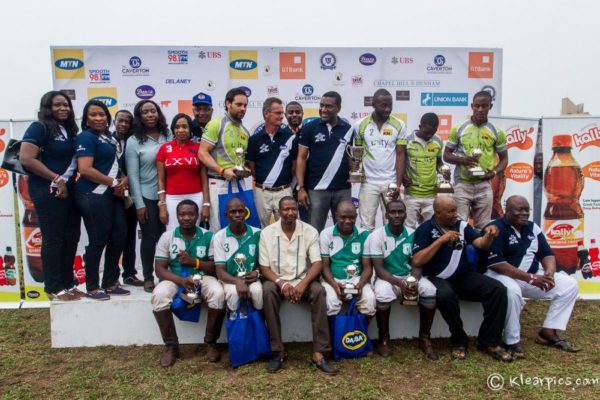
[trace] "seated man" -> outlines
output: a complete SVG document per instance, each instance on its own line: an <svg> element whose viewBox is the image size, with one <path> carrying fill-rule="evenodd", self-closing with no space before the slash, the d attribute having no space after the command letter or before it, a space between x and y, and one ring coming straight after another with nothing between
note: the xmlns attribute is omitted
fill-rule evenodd
<svg viewBox="0 0 600 400"><path fill-rule="evenodd" d="M388 224L373 231L367 239L366 254L370 257L375 269L377 278L374 285L377 308L376 318L379 331L378 353L385 357L392 356L388 345L390 340L389 321L392 302L403 295L414 296L418 293L419 297L420 326L419 331L419 346L429 359L435 360L439 357L433 348L430 339L430 332L435 313L436 287L422 275L421 267L410 268L409 261L411 256L414 236L414 229L403 226L407 216L405 204L400 200L393 200L386 205L386 219ZM418 292L411 288L407 287L406 279L410 274L418 280Z"/></svg>
<svg viewBox="0 0 600 400"><path fill-rule="evenodd" d="M260 274L257 268L258 246L260 235L260 230L245 223L247 212L245 205L239 198L235 197L227 201L225 214L230 224L215 234L212 241L212 245L217 276L223 284L227 306L230 312L235 312L240 298L244 300L250 298L255 309L261 310L263 306L263 295L262 286L259 280Z"/></svg>
<svg viewBox="0 0 600 400"><path fill-rule="evenodd" d="M507 292L505 287L497 281L474 271L473 266L475 260L469 260L471 252L468 244L483 250L489 249L493 239L498 235L498 229L494 226L488 226L482 236L464 221L458 219L456 202L449 196L438 196L434 201L434 216L419 226L415 232L412 262L413 267L422 268L423 273L437 289L436 299L437 307L448 325L451 335L452 357L456 359L466 359L468 340L460 315L459 299L470 301L481 302L484 309L484 318L478 334L478 349L501 361L508 362L512 361L512 356L500 345L502 332L506 315L507 299Z"/></svg>
<svg viewBox="0 0 600 400"><path fill-rule="evenodd" d="M328 316L336 315L340 312L343 299L348 298L344 293L345 285L350 282L358 292L358 300L356 304L358 311L369 316L369 320L375 313L375 296L370 284L372 273L372 266L367 258L363 264L364 245L369 232L364 229L355 227L357 212L351 200L343 200L338 203L336 211L336 224L323 230L320 235L320 245L322 261L322 270L323 279L322 284L326 291L327 312ZM349 277L346 272L346 268L351 265L357 266L355 277Z"/></svg>
<svg viewBox="0 0 600 400"><path fill-rule="evenodd" d="M157 245L155 257L155 270L160 282L153 290L151 298L154 315L159 326L166 349L160 359L161 366L166 367L173 365L179 354L178 339L170 306L179 287L195 288L191 275L198 274L202 275L201 286L201 295L208 307L208 317L204 341L208 346L207 353L208 359L212 362L217 362L220 358L220 354L216 346L216 342L219 337L225 313L224 308L224 295L222 286L214 276L215 270L210 247L212 232L196 226L199 215L198 205L190 200L183 200L176 207L179 226L173 230L163 233Z"/></svg>
<svg viewBox="0 0 600 400"><path fill-rule="evenodd" d="M311 360L320 370L328 374L337 374L336 369L328 363L323 353L331 352L330 333L327 315L325 290L317 280L321 273L321 259L319 249L319 236L317 230L308 224L297 220L298 212L298 204L292 196L282 197L279 203L280 220L268 226L262 231L259 244L259 260L260 270L265 279L263 287L264 313L271 342L271 349L274 354L268 365L268 372L276 372L281 369L286 354L281 338L281 325L279 313L282 297L294 305L304 299L310 303L313 338L313 354Z"/></svg>
<svg viewBox="0 0 600 400"><path fill-rule="evenodd" d="M516 358L523 358L525 354L520 342L520 315L524 305L523 297L550 300L549 312L535 342L555 347L568 352L576 352L581 350L557 336L557 330L566 330L579 291L577 281L564 273L555 273L556 263L552 252L540 227L529 220L530 212L529 204L524 197L516 195L508 198L506 202L506 213L504 217L494 220L489 224L497 227L501 233L494 239L488 255L481 260L488 268L487 275L503 283L508 291L508 307L504 334L506 349Z"/></svg>

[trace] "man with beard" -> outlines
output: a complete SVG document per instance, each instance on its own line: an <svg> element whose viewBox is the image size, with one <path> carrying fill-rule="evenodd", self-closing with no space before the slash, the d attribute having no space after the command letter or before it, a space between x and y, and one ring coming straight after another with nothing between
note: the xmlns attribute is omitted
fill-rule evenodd
<svg viewBox="0 0 600 400"><path fill-rule="evenodd" d="M288 127L295 133L297 134L301 131L302 127L303 115L303 109L301 104L295 101L290 101L292 102L287 103L285 110L285 115L287 122Z"/></svg>

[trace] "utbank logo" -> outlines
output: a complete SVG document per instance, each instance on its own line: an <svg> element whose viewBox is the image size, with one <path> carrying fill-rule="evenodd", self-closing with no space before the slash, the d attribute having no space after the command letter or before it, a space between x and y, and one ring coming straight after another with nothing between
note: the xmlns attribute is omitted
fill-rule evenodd
<svg viewBox="0 0 600 400"><path fill-rule="evenodd" d="M469 61L468 68L468 78L485 79L489 79L493 78L494 62L494 52L470 52L468 57Z"/></svg>
<svg viewBox="0 0 600 400"><path fill-rule="evenodd" d="M108 108L110 113L114 116L118 109L118 103L117 88L111 87L104 88L87 88L87 94L88 100L96 100L101 102L105 104Z"/></svg>
<svg viewBox="0 0 600 400"><path fill-rule="evenodd" d="M55 79L85 79L84 58L84 54L82 49L53 49L54 69Z"/></svg>
<svg viewBox="0 0 600 400"><path fill-rule="evenodd" d="M297 52L291 53L283 52L279 54L280 70L280 79L306 79L305 52Z"/></svg>
<svg viewBox="0 0 600 400"><path fill-rule="evenodd" d="M230 79L258 79L258 60L257 51L253 50L229 50L229 75Z"/></svg>
<svg viewBox="0 0 600 400"><path fill-rule="evenodd" d="M468 93L449 93L427 92L421 92L421 106L468 106Z"/></svg>

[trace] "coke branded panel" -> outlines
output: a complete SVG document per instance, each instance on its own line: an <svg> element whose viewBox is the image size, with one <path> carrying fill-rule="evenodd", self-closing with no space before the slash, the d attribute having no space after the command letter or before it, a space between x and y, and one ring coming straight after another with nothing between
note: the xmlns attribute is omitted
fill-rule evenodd
<svg viewBox="0 0 600 400"><path fill-rule="evenodd" d="M491 117L490 121L506 133L508 156L508 164L503 176L498 174L492 181L492 185L494 196L494 205L491 218L495 219L503 216L507 197L518 194L525 197L533 210L534 202L534 186L533 182L534 172L533 164L539 127L539 119L510 117ZM533 219L533 211L529 219Z"/></svg>
<svg viewBox="0 0 600 400"><path fill-rule="evenodd" d="M0 225L3 229L0 238L0 308L12 305L18 305L21 300L20 290L19 267L17 264L16 252L17 248L16 237L13 180L12 173L0 168ZM10 125L8 122L0 121L0 161L4 158L6 147L10 139Z"/></svg>
<svg viewBox="0 0 600 400"><path fill-rule="evenodd" d="M600 298L600 257L597 243L600 239L600 197L600 117L574 117L572 118L543 118L544 180L544 187L542 203L542 222L546 237L556 256L558 269L578 278L581 296L585 298Z"/></svg>
<svg viewBox="0 0 600 400"><path fill-rule="evenodd" d="M78 118L86 101L92 98L105 102L113 114L118 109L133 110L136 103L143 99L151 99L160 105L168 121L179 111L192 115L191 98L201 90L212 97L215 117L223 113L225 92L234 87L243 87L249 96L248 110L243 123L252 133L263 123L262 104L267 97L276 96L285 102L296 101L302 104L305 111L305 118L317 117L320 95L333 89L342 95L341 117L353 122L371 113L372 95L378 89L385 88L394 96L393 113L408 123L409 132L417 128L421 115L427 112L436 112L441 117L440 134L445 141L452 124L461 122L469 115L472 95L481 90L488 90L495 98L494 112L501 114L502 49L471 48L270 48L151 46L86 46L82 47L55 47L51 48L54 89L66 91L73 101Z"/></svg>

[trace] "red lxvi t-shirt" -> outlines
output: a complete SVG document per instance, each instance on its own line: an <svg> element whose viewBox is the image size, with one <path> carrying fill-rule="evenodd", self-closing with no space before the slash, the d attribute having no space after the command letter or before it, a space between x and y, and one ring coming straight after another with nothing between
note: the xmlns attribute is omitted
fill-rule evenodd
<svg viewBox="0 0 600 400"><path fill-rule="evenodd" d="M166 194L175 195L189 194L202 192L202 184L200 174L200 163L197 157L199 147L199 143L189 142L185 145L179 145L175 139L162 145L157 153L156 160L162 162L165 168Z"/></svg>

